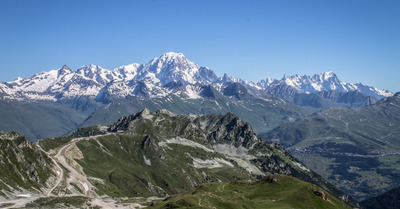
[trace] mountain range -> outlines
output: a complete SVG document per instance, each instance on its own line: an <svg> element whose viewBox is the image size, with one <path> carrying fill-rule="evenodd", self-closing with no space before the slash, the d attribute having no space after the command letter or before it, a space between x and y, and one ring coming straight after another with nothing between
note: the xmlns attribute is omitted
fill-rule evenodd
<svg viewBox="0 0 400 209"><path fill-rule="evenodd" d="M226 75L219 77L210 69L206 67L202 67L190 61L181 53L168 52L157 58L155 58L146 64L133 64L122 66L110 71L97 65L87 65L73 71L66 65L59 69L40 73L35 75L30 78L18 78L14 81L0 83L0 93L3 99L30 100L42 100L55 101L82 96L88 96L94 98L98 101L109 98L124 98L128 96L157 97L164 97L172 93L180 93L183 97L196 99L202 97L200 89L194 87L210 85L221 92L226 83L239 83L247 88L272 92L283 91L277 89L285 89L287 93L289 88L297 93L305 93L307 94L325 91L334 91L338 93L342 93L358 91L367 96L371 96L377 99L392 95L390 92L374 88L360 83L354 84L341 82L333 72L328 72L311 76L285 76L280 80L268 78L255 83Z"/></svg>
<svg viewBox="0 0 400 209"><path fill-rule="evenodd" d="M354 107L363 107L374 103L381 98L392 94L391 93L361 84L349 84L340 81L334 73L330 72L312 76L285 76L280 81L268 78L256 83L233 77L226 74L219 78L210 68L200 66L188 60L183 54L170 52L152 60L146 64L133 64L122 66L110 71L95 65L84 66L74 71L65 65L59 69L40 73L28 78L19 78L14 81L0 83L0 130L7 131L17 131L32 140L71 134L76 128L100 124L108 125L123 115L132 114L144 108L148 108L153 111L160 109L167 109L176 113L194 113L198 114L215 113L224 114L228 112L233 112L251 124L257 134L263 134L281 124L309 114L322 108L335 106Z"/></svg>

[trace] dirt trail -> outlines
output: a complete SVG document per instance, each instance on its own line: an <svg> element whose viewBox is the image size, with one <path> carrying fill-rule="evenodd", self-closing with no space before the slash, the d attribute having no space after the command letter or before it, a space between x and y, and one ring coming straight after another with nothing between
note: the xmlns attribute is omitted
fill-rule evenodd
<svg viewBox="0 0 400 209"><path fill-rule="evenodd" d="M64 176L64 172L62 168L58 165L57 161L52 157L50 157L53 162L57 167L57 171L56 171L58 178L56 184L50 189L46 195L48 197L50 197L51 194L55 188L59 185L62 180Z"/></svg>
<svg viewBox="0 0 400 209"><path fill-rule="evenodd" d="M92 139L103 136L109 135L112 133L109 133L104 135L99 135L87 137L75 138L73 139L68 143L62 147L54 157L63 167L67 169L69 173L69 177L67 180L67 186L71 182L75 183L84 193L85 196L91 197L95 197L96 195L92 185L88 180L85 174L84 176L67 162L67 156L65 155L66 151L76 144L78 142L82 140L87 140ZM61 181L64 175L60 175L61 178L59 180L57 186Z"/></svg>
<svg viewBox="0 0 400 209"><path fill-rule="evenodd" d="M71 158L68 156L66 156L66 152L74 146L76 146L76 143L82 140L86 140L93 139L104 136L113 134L115 133L108 133L106 134L87 137L75 138L66 144L62 146L54 156L51 156L49 152L45 152L44 150L40 148L43 152L47 153L52 160L56 167L57 179L55 185L50 188L44 195L30 193L17 195L15 199L9 200L2 200L0 203L0 207L1 205L5 206L0 208L22 208L27 204L36 200L40 198L49 197L56 197L58 195L52 194L55 189L60 186L61 182L65 179L67 183L67 187L73 183L80 188L83 193L84 194L78 193L63 195L63 197L71 196L71 197L83 195L91 199L92 206L98 206L102 208L140 208L145 207L140 204L136 203L126 204L128 205L122 205L118 203L113 199L108 197L102 197L97 194L94 190L93 186L90 182L85 174L81 174L78 170L68 163ZM67 178L62 167L58 164L61 164L66 170L69 176ZM4 204L8 204L6 207Z"/></svg>

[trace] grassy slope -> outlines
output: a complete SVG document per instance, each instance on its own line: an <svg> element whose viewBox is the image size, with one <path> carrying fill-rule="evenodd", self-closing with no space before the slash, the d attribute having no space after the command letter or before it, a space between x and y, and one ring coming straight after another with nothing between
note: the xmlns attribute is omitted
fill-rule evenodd
<svg viewBox="0 0 400 209"><path fill-rule="evenodd" d="M99 207L89 207L90 203L88 197L78 196L76 197L52 197L40 198L32 202L27 204L24 208L27 209L36 209L38 208L43 209L64 208L101 208Z"/></svg>
<svg viewBox="0 0 400 209"><path fill-rule="evenodd" d="M179 145L171 144L167 145L172 149L164 149L157 146L158 140L145 138L147 136L119 135L110 135L95 139L80 141L77 145L84 155L84 159L78 160L87 175L96 178L104 180L103 182L93 181L92 183L98 190L98 194L106 194L113 197L157 196L164 196L166 192L172 194L188 191L195 186L210 181L230 181L236 179L247 179L252 178L249 174L240 168L234 169L230 167L224 167L216 169L196 169L191 165L193 160L190 156L206 159L217 157L223 157L216 153L207 153L202 149ZM155 188L152 190L149 182L153 185L158 185L161 189ZM151 166L145 163L145 158L151 162Z"/></svg>
<svg viewBox="0 0 400 209"><path fill-rule="evenodd" d="M62 145L66 144L72 140L73 138L73 136L65 136L67 137L63 137L49 138L37 141L37 142L42 149L47 152L52 149L54 149L61 146Z"/></svg>
<svg viewBox="0 0 400 209"><path fill-rule="evenodd" d="M282 175L266 176L259 181L254 182L244 181L240 181L229 183L211 183L203 185L189 193L174 196L156 204L153 208L305 208L309 209L316 208L351 208L324 191L328 198L325 200L315 194L316 191L323 191L319 188L313 185L301 181L292 177Z"/></svg>

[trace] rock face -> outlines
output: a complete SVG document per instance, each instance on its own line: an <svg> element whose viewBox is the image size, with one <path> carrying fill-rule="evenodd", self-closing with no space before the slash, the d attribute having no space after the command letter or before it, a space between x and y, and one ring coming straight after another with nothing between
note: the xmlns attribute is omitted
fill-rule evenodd
<svg viewBox="0 0 400 209"><path fill-rule="evenodd" d="M14 132L8 133L0 132L0 189L0 198L7 198L5 199L13 198L21 193L32 192L36 193L41 192L45 192L53 184L52 180L56 175L53 170L54 165L50 158L34 144L30 142L25 138Z"/></svg>

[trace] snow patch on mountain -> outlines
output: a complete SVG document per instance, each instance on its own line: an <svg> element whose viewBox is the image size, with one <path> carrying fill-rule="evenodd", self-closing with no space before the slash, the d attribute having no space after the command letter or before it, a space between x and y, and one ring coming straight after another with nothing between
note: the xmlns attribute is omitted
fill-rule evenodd
<svg viewBox="0 0 400 209"><path fill-rule="evenodd" d="M201 94L202 94L203 88L203 87L199 85L195 85L189 84L175 90L174 94L179 96L182 98L195 99L199 99L203 98Z"/></svg>
<svg viewBox="0 0 400 209"><path fill-rule="evenodd" d="M137 74L137 70L140 66L140 64L134 63L132 64L131 64L119 67L120 68L115 68L112 72L113 76L119 80L132 80Z"/></svg>
<svg viewBox="0 0 400 209"><path fill-rule="evenodd" d="M234 165L228 161L225 160L221 158L217 158L202 160L204 159L196 158L192 157L193 161L193 165L192 166L196 168L206 168L210 169L219 168L226 166L230 167L234 167Z"/></svg>
<svg viewBox="0 0 400 209"><path fill-rule="evenodd" d="M159 146L165 146L163 147L169 146L166 144L177 144L185 146L189 146L190 147L203 149L204 151L212 153L215 152L214 150L207 147L203 145L188 139L184 138L182 138L178 136L179 137L169 139L158 143Z"/></svg>

